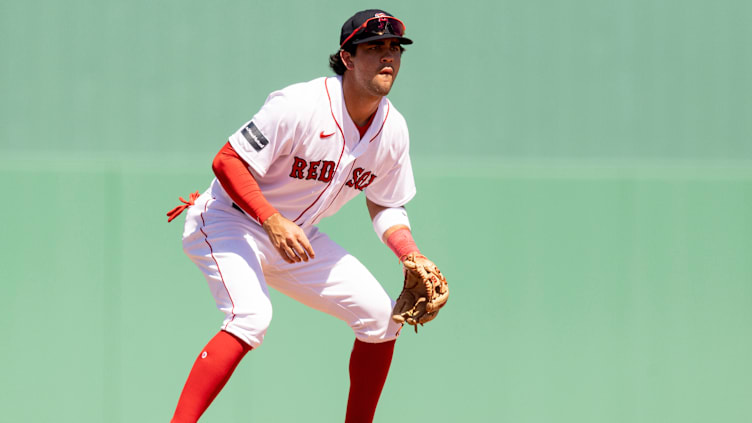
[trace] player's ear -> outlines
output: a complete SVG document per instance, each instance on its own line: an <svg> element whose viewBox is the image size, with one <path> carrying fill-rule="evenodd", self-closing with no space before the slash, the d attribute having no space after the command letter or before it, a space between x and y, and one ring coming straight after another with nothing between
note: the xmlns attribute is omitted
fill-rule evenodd
<svg viewBox="0 0 752 423"><path fill-rule="evenodd" d="M348 70L352 70L354 69L354 65L352 61L352 55L351 53L344 50L340 50L340 57L343 63Z"/></svg>

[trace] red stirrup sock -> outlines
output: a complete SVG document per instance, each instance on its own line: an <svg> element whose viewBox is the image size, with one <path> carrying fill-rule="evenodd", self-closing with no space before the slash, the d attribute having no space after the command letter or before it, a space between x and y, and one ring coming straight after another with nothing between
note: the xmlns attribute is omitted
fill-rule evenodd
<svg viewBox="0 0 752 423"><path fill-rule="evenodd" d="M349 368L351 385L349 393L345 423L372 423L380 395L386 380L392 359L395 340L382 343L366 343L356 339L351 355Z"/></svg>
<svg viewBox="0 0 752 423"><path fill-rule="evenodd" d="M221 331L210 340L194 363L179 399L176 410L170 423L196 423L201 416L224 386L241 360L252 347L227 332Z"/></svg>

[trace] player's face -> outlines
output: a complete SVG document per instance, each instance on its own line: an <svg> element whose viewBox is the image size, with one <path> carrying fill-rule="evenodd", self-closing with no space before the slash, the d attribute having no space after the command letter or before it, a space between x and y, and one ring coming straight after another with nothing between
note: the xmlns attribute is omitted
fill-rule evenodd
<svg viewBox="0 0 752 423"><path fill-rule="evenodd" d="M399 70L401 61L402 48L397 39L386 39L369 42L358 45L355 56L350 56L353 66L351 72L358 84L370 94L378 96L386 96L389 92L395 80Z"/></svg>

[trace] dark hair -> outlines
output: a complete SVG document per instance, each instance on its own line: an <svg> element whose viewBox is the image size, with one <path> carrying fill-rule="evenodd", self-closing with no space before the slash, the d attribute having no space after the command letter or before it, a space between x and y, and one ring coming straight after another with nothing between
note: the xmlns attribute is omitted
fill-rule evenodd
<svg viewBox="0 0 752 423"><path fill-rule="evenodd" d="M329 58L329 65L332 70L338 75L342 76L347 69L341 58L340 53L343 50L348 52L352 55L355 55L357 47L351 43L347 43L344 47L333 54Z"/></svg>

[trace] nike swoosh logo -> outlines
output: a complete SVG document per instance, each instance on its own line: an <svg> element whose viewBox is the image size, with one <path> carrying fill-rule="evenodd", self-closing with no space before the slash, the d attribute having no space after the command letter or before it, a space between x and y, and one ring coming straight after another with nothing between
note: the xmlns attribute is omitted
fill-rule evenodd
<svg viewBox="0 0 752 423"><path fill-rule="evenodd" d="M335 132L334 132L327 134L326 135L324 131L321 131L320 136L320 138L327 138L333 135L334 135Z"/></svg>

